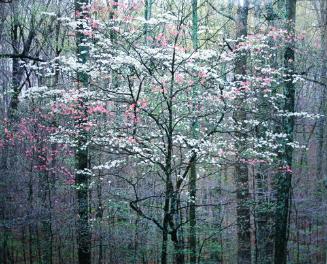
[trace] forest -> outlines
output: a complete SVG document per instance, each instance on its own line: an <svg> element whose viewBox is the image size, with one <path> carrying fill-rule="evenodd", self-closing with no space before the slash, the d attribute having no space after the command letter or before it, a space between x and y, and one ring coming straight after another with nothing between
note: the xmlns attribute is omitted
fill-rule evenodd
<svg viewBox="0 0 327 264"><path fill-rule="evenodd" d="M327 262L327 0L0 0L0 264L323 264Z"/></svg>

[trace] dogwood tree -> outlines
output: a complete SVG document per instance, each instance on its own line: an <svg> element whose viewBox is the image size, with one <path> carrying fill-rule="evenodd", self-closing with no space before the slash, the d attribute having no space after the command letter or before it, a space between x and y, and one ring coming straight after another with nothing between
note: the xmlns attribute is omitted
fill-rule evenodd
<svg viewBox="0 0 327 264"><path fill-rule="evenodd" d="M193 49L191 36L191 9L184 8L176 12L162 12L154 18L145 19L138 15L139 5L125 6L117 10L108 23L90 17L80 33L89 39L87 43L88 60L80 61L78 56L64 56L57 58L61 72L73 79L77 72L89 77L88 85L81 87L73 82L61 90L48 89L39 94L43 97L55 93L56 101L50 101L51 109L56 115L58 129L52 135L53 141L93 152L104 152L108 160L91 168L75 172L92 178L97 171L122 179L131 187L122 197L139 216L150 221L162 231L162 244L161 263L167 263L168 237L174 245L174 256L176 263L185 263L184 240L180 231L189 220L186 216L189 201L194 201L195 206L201 206L188 192L189 174L192 163L196 161L199 171L197 177L201 179L215 173L221 165L240 163L259 169L261 164L272 164L272 170L288 172L290 168L279 165L278 155L288 144L296 148L296 143L288 141L290 137L284 129L276 129L283 117L307 114L285 112L283 107L285 98L281 89L284 77L283 68L271 62L279 55L278 50L288 43L288 32L272 27L268 34L260 33L234 40L226 39L208 48ZM149 178L157 178L161 183L156 189L145 194L139 192L138 187ZM249 67L241 73L234 73L235 61L246 54ZM196 128L197 138L190 134L189 127L195 118L199 124ZM115 172L126 167L134 169L123 176ZM246 119L236 119L234 113L245 112ZM217 31L214 27L209 29L211 40L216 37ZM156 215L150 204L156 204L161 212ZM75 22L67 19L67 27L75 27ZM144 41L142 32L145 27L148 33ZM75 189L86 188L76 182ZM80 140L81 132L84 136L83 147ZM79 110L81 99L85 108Z"/></svg>

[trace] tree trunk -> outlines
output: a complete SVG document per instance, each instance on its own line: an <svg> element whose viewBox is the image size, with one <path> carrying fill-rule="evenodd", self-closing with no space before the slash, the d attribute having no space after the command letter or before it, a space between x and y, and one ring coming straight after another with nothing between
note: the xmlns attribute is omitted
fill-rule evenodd
<svg viewBox="0 0 327 264"><path fill-rule="evenodd" d="M194 158L191 164L190 170L189 183L189 193L190 197L189 208L189 215L190 231L189 236L190 258L190 264L195 264L197 259L197 255L196 230L196 197L197 179L196 158ZM192 38L193 50L196 52L199 47L198 30L198 0L192 0ZM191 132L194 139L198 138L199 125L196 116L196 106L197 90L198 90L196 86L194 86L192 91L193 95L192 96L193 114L191 126Z"/></svg>
<svg viewBox="0 0 327 264"><path fill-rule="evenodd" d="M170 209L171 196L172 190L171 181L171 177L170 173L167 173L166 178L166 187L165 194L164 213L163 223L162 236L162 241L161 260L161 264L167 264L168 256L167 254L168 244L169 226L170 216L171 218Z"/></svg>
<svg viewBox="0 0 327 264"><path fill-rule="evenodd" d="M273 250L274 246L273 233L274 233L273 226L273 214L270 200L269 183L269 177L267 172L269 169L268 165L261 163L255 177L256 193L256 208L254 217L256 221L256 263L265 264L270 264L273 260ZM257 24L257 31L259 31L261 23L259 18L264 14L268 24L268 30L276 26L276 21L277 15L275 14L274 5L272 0L268 0L263 9L258 6L256 10L260 10L256 16ZM258 128L256 134L257 137L263 137L267 129L264 128ZM271 58L270 63L275 67L277 67L276 62ZM264 102L264 94L260 94L259 101ZM275 44L273 40L269 40L269 45L274 46ZM265 113L266 110L264 106L261 112Z"/></svg>
<svg viewBox="0 0 327 264"><path fill-rule="evenodd" d="M185 262L185 257L183 252L183 241L180 241L177 234L177 230L174 230L171 235L171 238L174 245L174 252L175 250L174 257L174 263L177 264L184 264Z"/></svg>
<svg viewBox="0 0 327 264"><path fill-rule="evenodd" d="M258 250L257 255L257 263L264 264L268 264L272 263L273 253L273 249L272 226L271 221L272 223L272 215L269 202L269 198L267 197L267 193L269 193L268 186L267 178L263 177L265 176L260 173L256 173L256 186L257 200L256 211L255 216L257 225L256 226L256 245Z"/></svg>
<svg viewBox="0 0 327 264"><path fill-rule="evenodd" d="M20 59L14 57L12 60L12 82L13 92L8 111L9 112L9 116L11 117L15 115L18 107L19 100L18 98L20 93L21 87L21 83L23 76L23 69L24 68L20 67L20 62L19 64ZM13 49L13 54L19 54L20 47L19 46L19 22L16 20L18 19L16 14L13 14L13 23L11 31L11 38ZM15 9L18 7L16 6L15 5Z"/></svg>
<svg viewBox="0 0 327 264"><path fill-rule="evenodd" d="M42 249L42 262L40 263L47 264L52 264L52 230L51 207L51 187L49 179L49 172L48 171L44 172L41 172L40 179L40 197L43 210L41 219L42 243L41 247ZM41 161L41 164L44 163L45 159Z"/></svg>
<svg viewBox="0 0 327 264"><path fill-rule="evenodd" d="M286 168L286 172L282 172L278 175L277 186L277 199L275 219L275 264L287 264L287 258L288 222L289 210L289 206L291 186L292 170L292 154L293 152L291 146L287 145L285 147L284 153L281 154L282 166ZM291 113L294 112L295 100L295 88L292 75L294 71L294 61L295 57L294 50L294 42L287 45L284 55L284 64L286 73L285 86L285 92L284 92L286 99L285 106L285 110ZM287 29L289 34L294 35L295 26L296 4L296 0L286 0L286 17L289 23ZM283 129L288 135L288 139L291 143L293 141L294 119L293 117L285 117L283 121Z"/></svg>
<svg viewBox="0 0 327 264"><path fill-rule="evenodd" d="M236 189L237 209L237 229L238 245L237 262L240 264L251 264L251 248L250 215L249 200L250 196L249 191L249 178L247 165L238 160L235 167ZM248 0L244 0L242 4L239 1L236 20L236 37L239 38L247 35ZM242 75L246 75L246 56L242 55L236 62L235 67L235 74ZM246 119L246 110L242 108L235 113L235 119L242 124ZM242 152L244 147L241 141L237 143L237 148L240 154ZM244 135L240 134L239 137L244 138Z"/></svg>
<svg viewBox="0 0 327 264"><path fill-rule="evenodd" d="M167 151L165 163L165 167L166 181L165 183L166 187L165 193L164 214L162 236L162 245L161 260L161 264L167 264L167 250L168 244L169 224L172 216L170 210L172 194L173 194L173 186L171 177L172 171L172 161L173 141L172 134L173 130L173 126L172 121L173 123L172 108L172 102L171 100L167 102L169 117L168 124L167 147Z"/></svg>
<svg viewBox="0 0 327 264"><path fill-rule="evenodd" d="M145 6L144 13L144 17L146 21L150 20L150 19L152 15L152 5L154 0L145 0ZM149 30L147 22L144 26L144 31L145 43L148 43Z"/></svg>
<svg viewBox="0 0 327 264"><path fill-rule="evenodd" d="M13 3L13 23L11 31L11 38L13 50L13 55L20 55L20 52L24 56L30 52L32 43L35 36L35 27L37 27L35 24L35 14L32 13L30 17L30 21L28 34L26 39L23 39L23 43L20 43L20 36L22 33L20 22L18 20L19 14L18 5L18 1ZM14 56L12 59L12 82L13 92L9 107L9 117L15 117L17 110L19 102L19 96L22 90L23 86L22 80L24 75L25 70L20 64L20 58Z"/></svg>
<svg viewBox="0 0 327 264"><path fill-rule="evenodd" d="M321 93L320 98L321 102L320 109L320 114L324 116L318 121L317 128L318 149L317 152L317 173L318 179L323 180L327 175L324 175L324 169L327 165L326 163L327 159L327 153L324 149L326 142L325 138L326 128L326 121L327 107L326 103L327 97L327 85L321 87ZM326 49L327 43L327 3L323 0L319 0L320 4L316 11L319 18L320 35L322 64L321 67L321 82L327 84L327 47ZM327 177L325 180L327 181Z"/></svg>
<svg viewBox="0 0 327 264"><path fill-rule="evenodd" d="M89 196L88 198L89 177L88 166L89 168L88 148L86 147L87 139L87 133L83 130L79 132L77 140L77 145L75 157L76 163L76 174L75 179L77 187L78 215L77 226L78 258L79 264L91 264L91 237L88 219L89 219ZM76 33L76 37L77 55L80 63L86 63L88 56L88 46L84 45L88 38L82 33L85 29L81 23L77 28ZM75 0L75 8L76 20L81 20L85 19L89 16L88 11L88 7L85 7L89 4L89 0ZM85 103L86 99L81 96L78 103L78 110L84 115L76 122L77 127L83 127L83 125L87 120L87 111ZM88 86L88 75L84 72L77 72L78 83L84 87Z"/></svg>

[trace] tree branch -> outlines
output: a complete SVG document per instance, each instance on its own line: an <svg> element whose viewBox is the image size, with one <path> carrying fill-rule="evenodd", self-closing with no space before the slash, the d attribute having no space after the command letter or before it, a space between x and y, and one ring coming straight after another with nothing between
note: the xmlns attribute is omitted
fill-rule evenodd
<svg viewBox="0 0 327 264"><path fill-rule="evenodd" d="M8 58L15 59L13 58L27 59L40 62L45 62L45 60L41 59L40 58L27 55L23 54L0 54L0 59Z"/></svg>

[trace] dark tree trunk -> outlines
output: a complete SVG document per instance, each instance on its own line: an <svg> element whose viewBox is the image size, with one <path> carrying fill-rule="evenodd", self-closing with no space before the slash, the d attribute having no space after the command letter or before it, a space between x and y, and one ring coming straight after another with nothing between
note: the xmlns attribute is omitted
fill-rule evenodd
<svg viewBox="0 0 327 264"><path fill-rule="evenodd" d="M267 193L269 193L268 186L267 178L265 178L263 174L257 172L256 179L256 186L257 200L256 215L255 213L256 221L256 233L257 263L264 264L268 264L272 263L273 253L273 241L272 218L273 214L272 214L269 202L269 197L267 197Z"/></svg>
<svg viewBox="0 0 327 264"><path fill-rule="evenodd" d="M319 8L317 11L319 19L320 34L321 49L322 47L321 54L322 61L321 70L321 82L326 85L321 87L320 102L320 113L322 116L318 122L317 127L317 137L318 141L317 152L317 176L320 181L324 183L324 187L327 188L327 172L326 174L327 166L327 107L327 2L324 0L319 0ZM320 245L322 260L323 263L327 262L327 242L325 241L324 245ZM327 232L326 227L322 234L322 236L327 237ZM325 222L325 227L326 225L326 219Z"/></svg>
<svg viewBox="0 0 327 264"><path fill-rule="evenodd" d="M172 216L170 210L172 194L173 194L173 186L171 177L172 169L172 153L173 149L172 133L173 129L172 120L172 103L171 101L167 103L168 107L169 114L168 129L167 141L168 141L167 147L167 151L165 165L165 169L166 179L165 183L166 187L165 193L164 214L163 224L162 237L162 245L161 260L161 264L167 264L167 250L168 244L169 224Z"/></svg>
<svg viewBox="0 0 327 264"><path fill-rule="evenodd" d="M144 15L145 20L150 20L152 15L152 5L154 0L145 0L145 4ZM148 24L145 24L144 27L144 31L145 43L148 43L149 29Z"/></svg>
<svg viewBox="0 0 327 264"><path fill-rule="evenodd" d="M282 172L278 175L277 186L277 199L275 219L275 264L287 264L288 225L289 207L291 187L292 171L291 173L292 165L292 156L293 152L291 146L286 145L284 151L281 155L282 166L287 167L286 172ZM284 63L286 74L284 94L286 98L285 106L285 110L291 113L294 112L295 100L295 88L292 75L294 71L294 61L295 57L294 50L294 42L287 45L284 55ZM289 23L287 27L289 34L294 35L296 8L296 0L286 0L286 18ZM283 129L288 135L288 139L291 143L293 141L294 119L293 117L286 117L283 121Z"/></svg>
<svg viewBox="0 0 327 264"><path fill-rule="evenodd" d="M327 85L321 87L320 102L321 100L320 109L320 114L324 116L318 121L317 128L318 149L317 152L317 175L320 180L324 180L327 187L327 175L324 175L324 169L327 169L327 151L325 151L326 143L326 121L327 107L326 103L327 97ZM321 69L321 83L327 84L327 22L327 2L323 0L319 0L319 7L316 7L316 12L319 18L320 36L321 48L322 46L321 55L322 60Z"/></svg>
<svg viewBox="0 0 327 264"><path fill-rule="evenodd" d="M13 50L12 67L12 82L13 92L9 107L9 117L14 117L16 114L19 102L19 97L23 87L24 83L22 83L23 78L25 70L20 64L20 60L19 55L23 58L28 55L31 49L32 45L35 35L35 27L37 27L35 24L35 14L32 13L30 17L29 31L26 39L22 39L25 41L22 44L20 40L22 32L20 23L18 20L19 12L17 3L13 3L13 22L11 30L11 38Z"/></svg>
<svg viewBox="0 0 327 264"><path fill-rule="evenodd" d="M103 251L104 253L103 246L103 227L102 229L103 222L102 224L103 218L103 214L104 208L103 210L102 193L102 189L101 174L99 174L97 181L97 189L96 187L98 203L97 209L96 216L98 222L99 228L99 247L98 264L102 264L103 262L103 255L104 257Z"/></svg>
<svg viewBox="0 0 327 264"><path fill-rule="evenodd" d="M196 158L194 158L191 163L190 173L189 180L189 193L190 197L189 208L189 214L190 230L189 237L190 259L190 264L195 264L197 259L197 250L196 227L196 199L197 177ZM192 36L193 48L195 51L199 48L198 27L198 0L192 0ZM193 117L191 125L191 129L192 137L196 139L198 138L199 125L196 117ZM196 108L197 90L198 86L193 86L193 111L195 112Z"/></svg>
<svg viewBox="0 0 327 264"><path fill-rule="evenodd" d="M257 263L264 264L268 264L272 263L273 259L273 254L274 242L273 237L274 233L273 226L273 216L272 205L270 201L269 182L268 169L267 165L261 164L259 167L259 171L256 175L256 196L257 200L255 216L256 220L256 246L257 252L256 257ZM261 12L264 12L268 25L268 30L272 27L276 27L276 20L277 16L275 12L274 7L273 1L268 1L265 7ZM261 129L257 128L257 136L262 137L267 130L263 128ZM270 63L276 67L277 67L276 62L271 58ZM263 94L260 94L259 100L264 101ZM269 44L273 47L275 45L272 39ZM262 112L264 113L268 110L263 107Z"/></svg>
<svg viewBox="0 0 327 264"><path fill-rule="evenodd" d="M164 207L164 213L162 233L162 243L161 260L161 264L167 264L167 253L168 243L169 227L169 223L171 220L171 214L170 210L171 202L171 198L173 190L173 184L172 186L170 171L171 171L170 166L171 168L170 162L167 163L166 180L165 200ZM168 156L172 156L169 153ZM169 157L166 158L169 159Z"/></svg>
<svg viewBox="0 0 327 264"><path fill-rule="evenodd" d="M168 237L168 213L164 213L163 227L162 234L162 241L161 258L161 264L167 264L167 255ZM166 208L167 200L166 200L165 204L165 208Z"/></svg>
<svg viewBox="0 0 327 264"><path fill-rule="evenodd" d="M175 254L174 255L174 263L177 264L184 264L185 262L185 257L183 251L183 241L180 241L177 234L177 230L174 230L171 235L171 238L174 245Z"/></svg>
<svg viewBox="0 0 327 264"><path fill-rule="evenodd" d="M12 82L13 92L10 103L9 108L9 116L13 116L16 112L18 107L19 100L18 98L20 93L21 87L21 83L23 76L23 69L20 65L19 61L21 60L15 56L12 60ZM19 46L19 25L16 17L14 14L14 19L11 31L11 39L13 47L13 54L19 54L20 47Z"/></svg>
<svg viewBox="0 0 327 264"><path fill-rule="evenodd" d="M89 183L89 174L88 170L89 166L88 149L86 146L87 140L87 135L86 131L80 130L77 140L77 145L75 157L76 161L76 185L78 186L77 191L78 211L77 230L78 252L78 258L79 264L91 264L91 238L89 222L89 199L88 195ZM87 37L83 33L84 28L83 25L79 25L76 32L77 55L80 62L86 63L89 51L87 45L83 45L87 41ZM77 20L87 18L89 15L89 11L87 6L90 2L87 0L75 0L75 11ZM86 98L80 97L78 104L78 111L83 113L81 119L76 122L78 127L83 127L83 125L87 119ZM77 72L78 83L84 87L88 86L89 76L84 72Z"/></svg>
<svg viewBox="0 0 327 264"><path fill-rule="evenodd" d="M249 178L247 165L239 161L238 160L235 169L236 186L237 212L237 229L238 245L237 262L240 264L251 264L251 246L250 215L249 200L250 196L249 191ZM247 35L248 4L248 0L244 0L243 5L239 3L236 20L236 37L239 38ZM235 67L235 74L242 75L246 75L246 65L247 61L246 56L242 55L236 62ZM246 119L246 110L241 108L235 114L235 118L239 123L243 123ZM237 142L237 148L240 153L243 151L244 146L242 146L242 142ZM243 137L245 136L240 134L239 137Z"/></svg>
<svg viewBox="0 0 327 264"><path fill-rule="evenodd" d="M43 172L40 176L40 197L42 205L43 210L41 218L42 244L41 243L42 253L42 262L40 263L47 264L52 264L52 228L51 205L51 187L49 177L49 172ZM45 159L40 162L44 164Z"/></svg>

